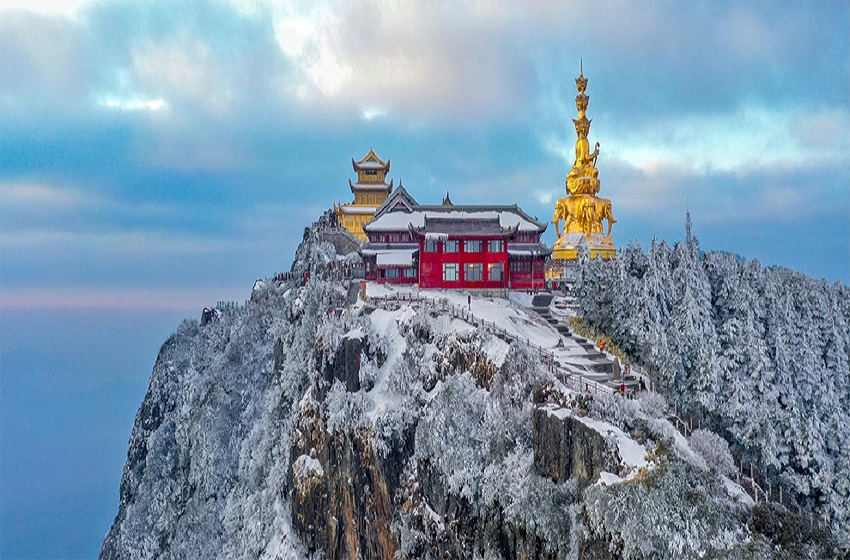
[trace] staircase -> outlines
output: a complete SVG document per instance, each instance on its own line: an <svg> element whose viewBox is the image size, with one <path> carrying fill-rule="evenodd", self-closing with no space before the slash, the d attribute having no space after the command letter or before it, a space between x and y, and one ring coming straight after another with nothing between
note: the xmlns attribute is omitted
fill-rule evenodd
<svg viewBox="0 0 850 560"><path fill-rule="evenodd" d="M615 390L619 390L623 380L614 378L614 371L613 358L597 349L594 342L574 334L568 325L564 323L557 317L553 316L549 307L553 299L553 294L538 294L531 300L531 309L549 323L560 335L562 340L559 346L565 350L569 347L582 349L580 353L574 352L558 358L558 362L564 367L581 375L581 376L599 383L603 383ZM626 379L625 384L627 389L631 390L637 387L638 383L636 379Z"/></svg>

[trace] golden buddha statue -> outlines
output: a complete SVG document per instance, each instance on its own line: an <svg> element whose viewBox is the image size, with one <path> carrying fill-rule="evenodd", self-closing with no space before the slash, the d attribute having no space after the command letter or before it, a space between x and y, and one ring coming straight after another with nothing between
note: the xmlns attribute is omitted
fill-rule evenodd
<svg viewBox="0 0 850 560"><path fill-rule="evenodd" d="M577 236L585 238L591 250L591 256L597 255L603 258L613 258L616 250L611 237L613 224L617 222L613 215L611 200L596 196L600 189L600 183L596 166L600 145L597 141L592 152L588 137L591 122L586 115L589 99L585 92L588 80L583 76L583 66L576 81L578 93L575 99L578 118L573 120L577 136L575 147L575 160L566 178L566 190L567 196L556 201L555 212L552 222L555 226L558 239L553 248L553 260L560 261L574 260L577 256ZM603 221L607 221L607 232L603 227ZM563 231L559 227L563 220Z"/></svg>
<svg viewBox="0 0 850 560"><path fill-rule="evenodd" d="M576 157L572 168L569 172L566 179L566 190L568 195L586 194L593 195L599 192L600 186L596 165L600 144L596 143L594 151L590 153L590 146L587 137L590 125L590 121L584 118L579 120L573 120L578 138L575 147Z"/></svg>
<svg viewBox="0 0 850 560"><path fill-rule="evenodd" d="M590 145L587 138L592 120L587 119L586 114L589 98L585 93L588 79L583 77L583 67L576 81L578 92L575 100L579 119L573 119L577 136L577 141L575 147L576 156L573 166L567 176L566 181L566 191L568 195L586 194L593 195L599 192L600 186L596 165L600 144L596 142L594 151L590 152Z"/></svg>

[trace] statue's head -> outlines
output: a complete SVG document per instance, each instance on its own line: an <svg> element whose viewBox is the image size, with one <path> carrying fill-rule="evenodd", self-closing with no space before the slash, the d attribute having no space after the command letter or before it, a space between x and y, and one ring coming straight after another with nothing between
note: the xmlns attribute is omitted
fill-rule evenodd
<svg viewBox="0 0 850 560"><path fill-rule="evenodd" d="M585 137L588 135L591 122L592 121L585 118L577 119L573 119L575 127L576 133L581 137Z"/></svg>
<svg viewBox="0 0 850 560"><path fill-rule="evenodd" d="M576 78L576 85L579 92L580 93L584 93L588 82L587 78L584 77L582 72L579 77Z"/></svg>
<svg viewBox="0 0 850 560"><path fill-rule="evenodd" d="M575 101L576 107L579 113L580 117L585 114L588 106L589 100L589 96L581 93L576 96Z"/></svg>

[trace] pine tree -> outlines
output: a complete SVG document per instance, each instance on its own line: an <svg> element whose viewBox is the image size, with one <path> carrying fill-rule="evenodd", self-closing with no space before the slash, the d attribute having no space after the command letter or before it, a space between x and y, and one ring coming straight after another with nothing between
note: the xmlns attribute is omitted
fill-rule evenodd
<svg viewBox="0 0 850 560"><path fill-rule="evenodd" d="M668 340L675 359L676 393L682 403L691 407L693 412L714 412L718 376L717 351L717 340L711 315L711 295L708 281L699 258L698 242L691 234L691 223L689 212L686 219L686 242L677 244L674 254L675 267L673 277L677 292L677 299L668 330Z"/></svg>

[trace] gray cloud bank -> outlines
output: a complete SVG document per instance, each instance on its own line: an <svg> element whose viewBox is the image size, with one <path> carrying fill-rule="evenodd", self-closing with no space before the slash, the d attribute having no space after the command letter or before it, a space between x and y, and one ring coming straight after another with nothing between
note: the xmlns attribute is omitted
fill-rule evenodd
<svg viewBox="0 0 850 560"><path fill-rule="evenodd" d="M613 199L620 223L615 231L618 242L681 237L684 209L689 206L704 248L731 250L834 280L850 278L850 93L850 15L844 1L801 6L752 3L536 3L533 9L505 2L449 2L265 3L235 0L228 2L90 2L68 10L36 12L8 5L0 9L0 241L3 290L128 290L182 293L193 286L230 293L248 281L286 266L304 223L335 201L347 199L348 160L372 148L393 159L393 172L422 201L437 201L445 191L464 202L516 202L547 219L572 159L574 79L581 56L589 82L591 141L601 141L602 194Z"/></svg>

